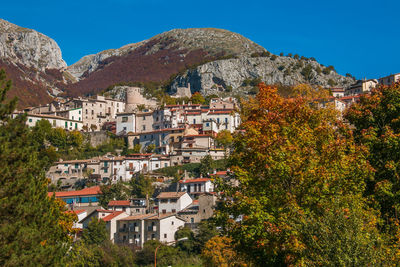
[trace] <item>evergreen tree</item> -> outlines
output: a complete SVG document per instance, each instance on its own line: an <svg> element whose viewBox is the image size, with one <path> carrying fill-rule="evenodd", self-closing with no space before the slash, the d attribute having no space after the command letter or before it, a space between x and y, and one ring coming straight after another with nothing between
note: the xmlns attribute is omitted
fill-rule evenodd
<svg viewBox="0 0 400 267"><path fill-rule="evenodd" d="M72 221L63 211L63 206L47 195L47 186L48 182L44 174L44 169L48 164L47 159L40 158L38 144L42 140L34 140L34 136L25 123L27 117L22 115L13 119L11 115L16 106L16 99L5 102L7 92L11 87L11 82L7 81L5 72L0 69L0 183L0 266L57 266L62 265L64 256L68 249L71 240L70 233Z"/></svg>
<svg viewBox="0 0 400 267"><path fill-rule="evenodd" d="M100 245L102 244L109 239L108 234L106 228L106 223L102 220L92 219L89 223L87 228L83 231L82 239L85 245Z"/></svg>

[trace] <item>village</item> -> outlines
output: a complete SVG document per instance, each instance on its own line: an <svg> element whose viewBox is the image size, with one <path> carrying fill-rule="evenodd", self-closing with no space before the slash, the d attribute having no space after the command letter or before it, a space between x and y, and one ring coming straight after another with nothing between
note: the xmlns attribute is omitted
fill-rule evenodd
<svg viewBox="0 0 400 267"><path fill-rule="evenodd" d="M199 163L207 156L214 160L225 160L229 154L229 150L216 143L215 138L222 130L233 134L240 125L240 108L236 99L231 97L210 99L209 105L188 103L160 106L156 101L146 99L141 93L141 88L129 87L126 91L126 100L122 101L100 96L93 98L74 98L61 102L56 101L44 106L30 108L23 111L27 113L27 124L32 127L40 120L48 120L52 126L71 131L75 130L89 133L92 137L94 144L101 142L107 137L107 132L112 132L116 137L125 139L130 149L137 149L136 153L121 155L121 151L87 159L66 160L60 159L49 169L46 175L52 184L57 184L59 191L47 194L64 201L69 211L77 215L78 220L73 226L78 229L85 229L93 218L105 221L111 242L121 244L130 244L141 248L147 240L157 240L164 243L174 242L175 233L184 226L196 231L199 223L212 217L218 198L214 190L214 178L228 179L235 184L233 176L229 169L213 171L204 176L192 177L185 171L176 183L175 190L170 190L173 178L161 174L156 170L193 163ZM132 198L125 200L110 200L106 206L100 205L101 185L122 182L129 182L140 174L153 177L156 181L156 195L143 198ZM348 88L329 88L333 96L318 102L320 107L325 107L330 102L340 112L359 99L360 95L367 93L380 84L389 85L400 80L400 74L395 74L380 79L360 80ZM95 182L93 186L76 189L76 183L85 178ZM191 96L190 88L180 88L178 96Z"/></svg>

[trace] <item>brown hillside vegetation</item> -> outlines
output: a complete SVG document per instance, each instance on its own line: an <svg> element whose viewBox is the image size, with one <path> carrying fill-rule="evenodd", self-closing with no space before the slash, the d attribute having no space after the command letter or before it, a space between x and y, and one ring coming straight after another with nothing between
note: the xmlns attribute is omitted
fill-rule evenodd
<svg viewBox="0 0 400 267"><path fill-rule="evenodd" d="M207 51L200 49L189 51L186 49L182 49L176 46L171 48L161 49L154 53L148 53L154 45L168 45L165 40L153 40L127 54L121 57L114 56L106 59L102 62L102 66L95 72L88 74L84 74L84 79L77 83L67 86L66 90L69 95L74 96L85 95L89 93L97 93L111 85L123 82L147 82L151 81L158 82L162 82L166 81L173 75L189 67L224 56L224 52L217 55L210 55Z"/></svg>

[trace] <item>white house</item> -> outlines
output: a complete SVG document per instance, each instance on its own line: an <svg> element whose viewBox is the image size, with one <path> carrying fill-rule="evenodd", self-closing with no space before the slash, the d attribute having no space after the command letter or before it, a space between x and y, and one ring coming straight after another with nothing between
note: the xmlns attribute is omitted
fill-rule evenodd
<svg viewBox="0 0 400 267"><path fill-rule="evenodd" d="M153 213L151 214L140 214L123 218L117 221L118 237L117 242L127 244L134 244L140 247L142 247L145 242L149 240L159 240L160 242L167 243L175 240L174 237L177 230L185 225L185 220L171 213L167 214L159 214Z"/></svg>
<svg viewBox="0 0 400 267"><path fill-rule="evenodd" d="M193 179L183 180L179 181L180 185L180 191L185 192L192 195L196 195L196 194L212 192L214 191L214 186L210 179L208 178L195 178L197 179Z"/></svg>
<svg viewBox="0 0 400 267"><path fill-rule="evenodd" d="M133 112L129 112L125 113L118 113L116 119L116 133L119 134L123 133L125 134L130 132L135 133L136 131L136 114Z"/></svg>
<svg viewBox="0 0 400 267"><path fill-rule="evenodd" d="M160 213L164 214L169 213L175 213L181 211L192 203L192 200L190 196L185 192L162 192L157 196L158 204L159 202L158 208Z"/></svg>
<svg viewBox="0 0 400 267"><path fill-rule="evenodd" d="M43 120L47 120L51 124L53 128L62 128L66 130L78 130L78 131L82 130L82 125L83 127L82 121L74 120L58 116L51 115L35 114L27 114L27 119L26 124L30 127L34 127L38 121ZM14 117L20 114L14 113L13 116Z"/></svg>

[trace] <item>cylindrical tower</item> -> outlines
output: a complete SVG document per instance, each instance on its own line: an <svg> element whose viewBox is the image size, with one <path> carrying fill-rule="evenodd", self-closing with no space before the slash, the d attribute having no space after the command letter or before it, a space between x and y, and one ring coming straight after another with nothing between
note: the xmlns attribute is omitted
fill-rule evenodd
<svg viewBox="0 0 400 267"><path fill-rule="evenodd" d="M138 87L128 87L126 91L126 104L125 108L126 112L133 112L136 108L138 104L142 104L140 103L141 99L141 89Z"/></svg>

